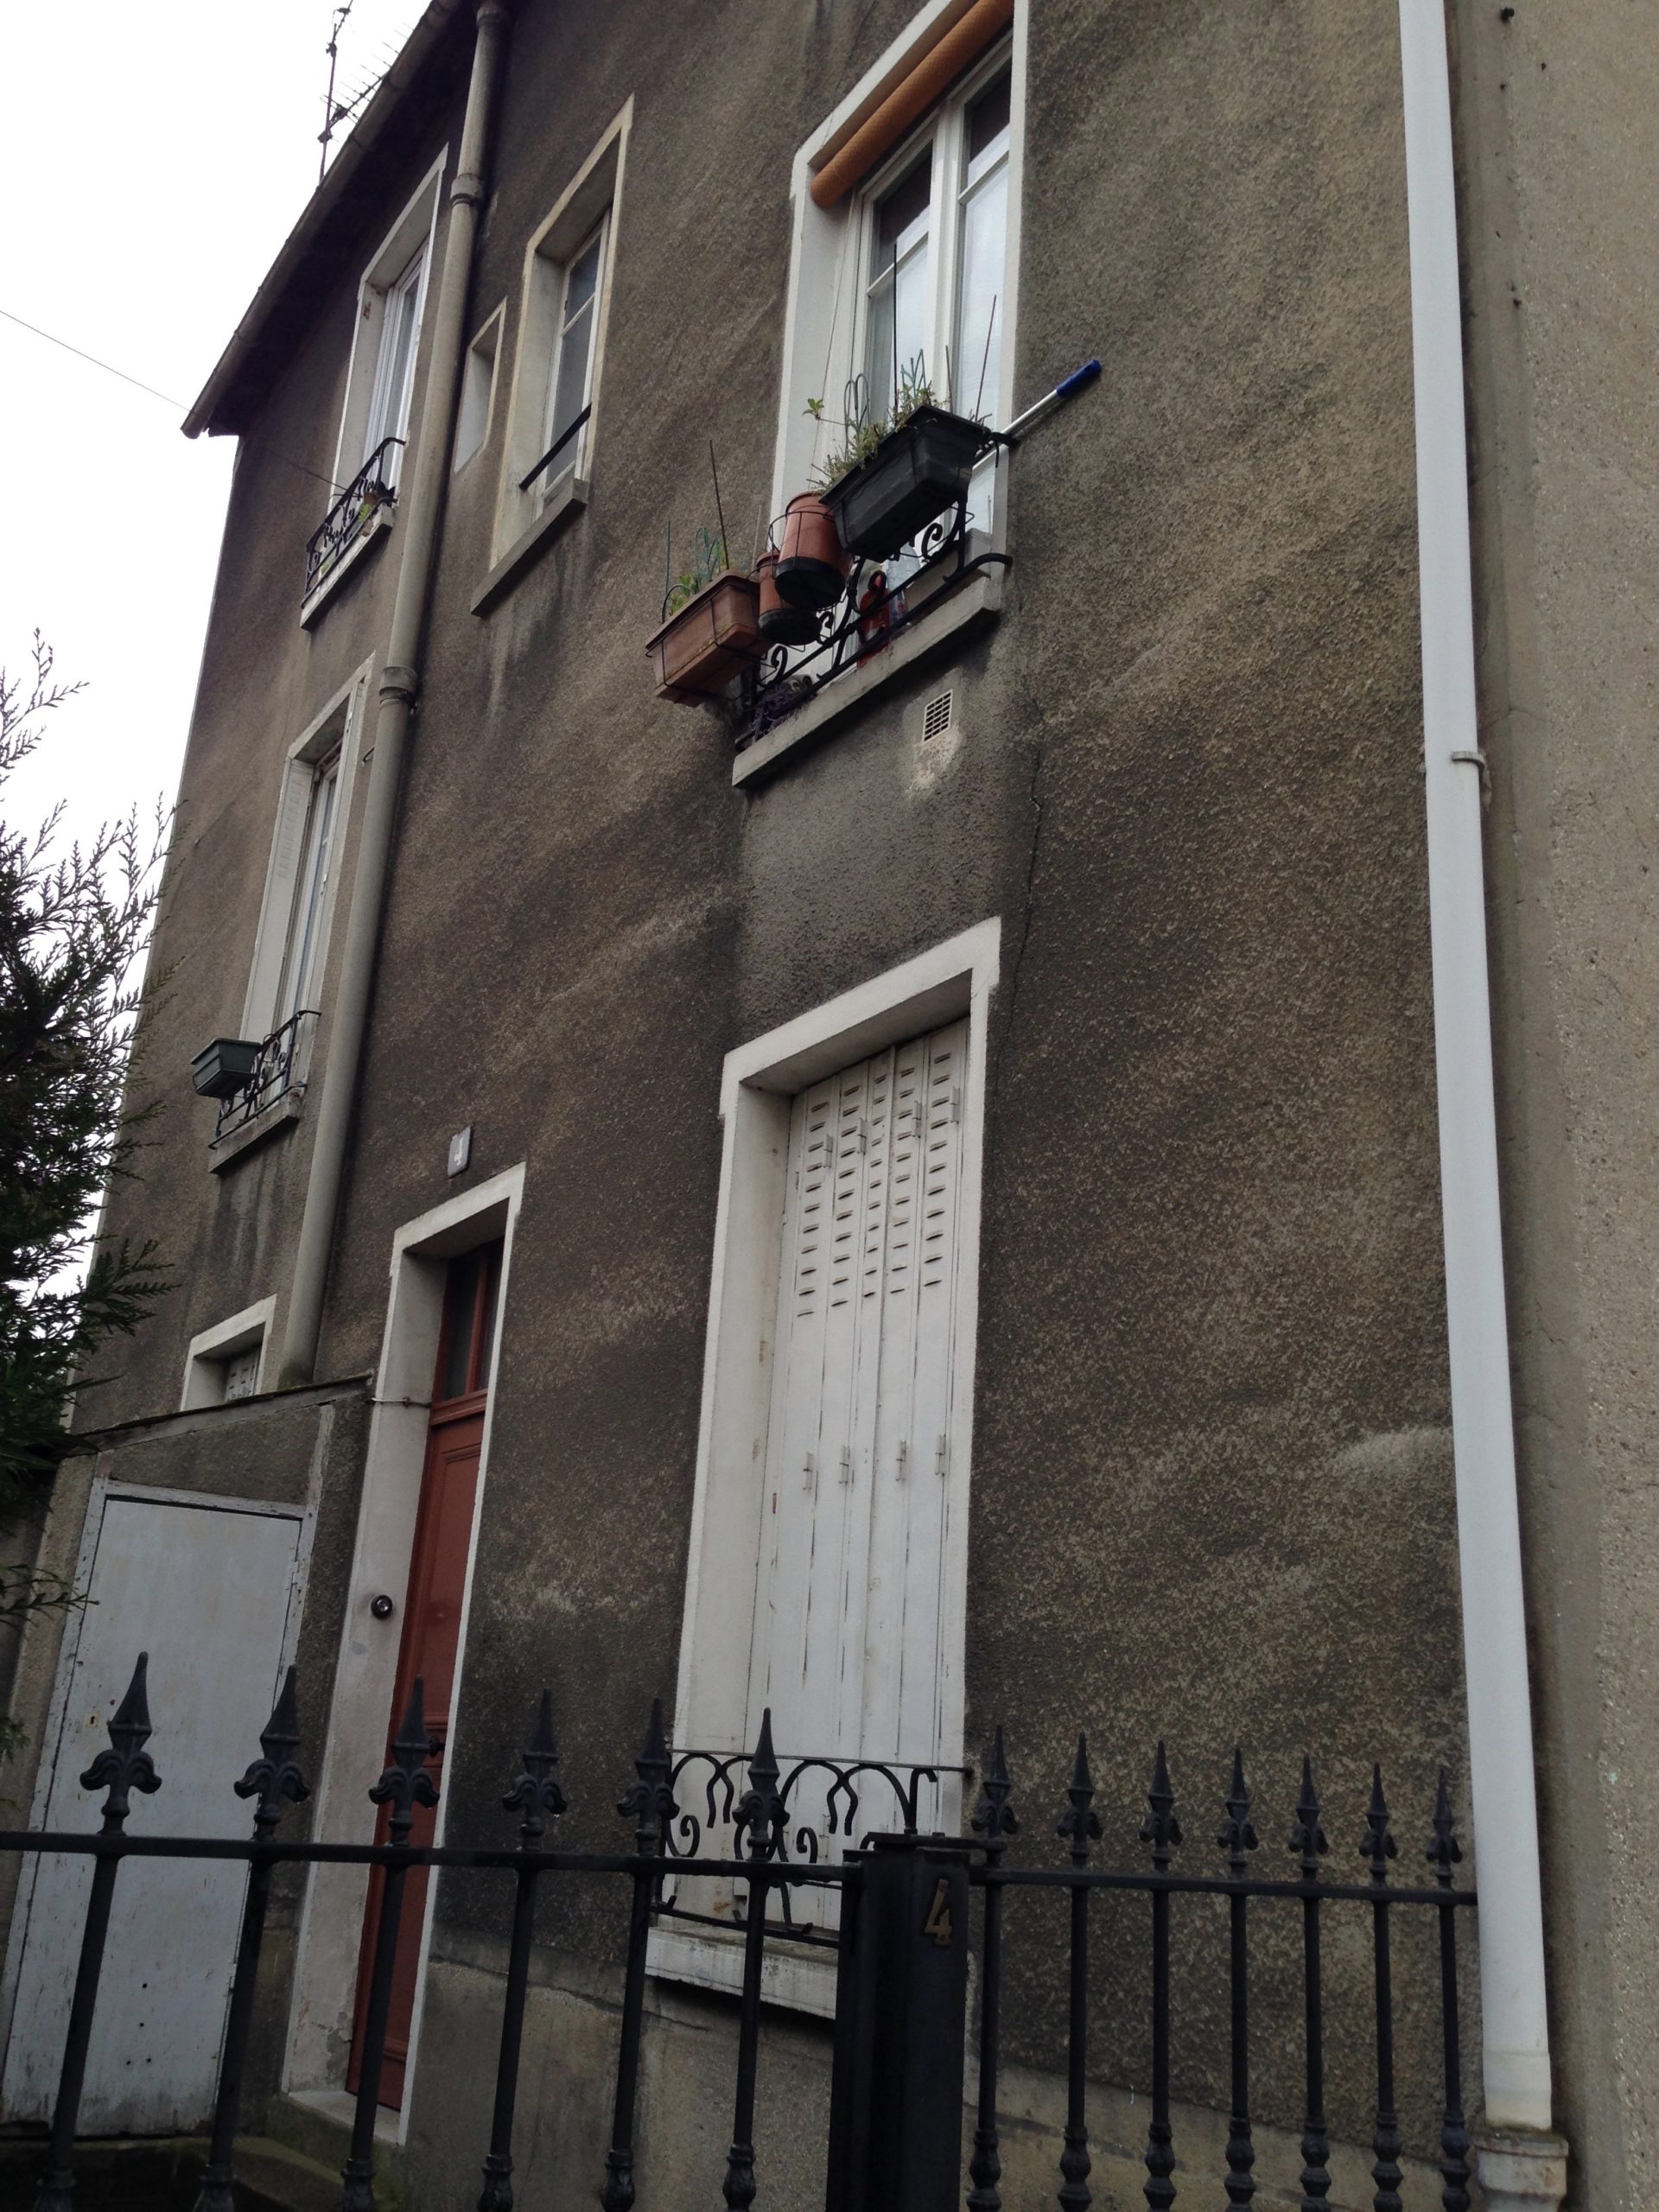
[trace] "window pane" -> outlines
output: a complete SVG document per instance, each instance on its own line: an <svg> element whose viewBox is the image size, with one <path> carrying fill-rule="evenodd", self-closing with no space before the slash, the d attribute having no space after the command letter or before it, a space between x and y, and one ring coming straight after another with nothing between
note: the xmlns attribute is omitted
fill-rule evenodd
<svg viewBox="0 0 1659 2212"><path fill-rule="evenodd" d="M597 290L604 234L597 235L569 270L562 312L562 330L546 429L546 451L570 428L587 403L598 308ZM578 435L567 445L540 480L539 493L543 501L576 469L584 441Z"/></svg>
<svg viewBox="0 0 1659 2212"><path fill-rule="evenodd" d="M338 790L339 758L318 772L314 786L300 875L297 880L283 984L278 1004L278 1026L307 1006L311 991L334 826L334 806Z"/></svg>
<svg viewBox="0 0 1659 2212"><path fill-rule="evenodd" d="M927 336L925 323L932 162L931 149L873 209L873 276L868 293L865 367L871 416L888 414L904 373L920 354L924 373L934 374L933 365L925 359Z"/></svg>
<svg viewBox="0 0 1659 2212"><path fill-rule="evenodd" d="M449 1262L447 1271L442 1358L435 1395L442 1402L462 1395L467 1392L480 1268L482 1255L475 1250Z"/></svg>
<svg viewBox="0 0 1659 2212"><path fill-rule="evenodd" d="M998 137L1007 131L1011 118L1011 72L1006 71L970 105L967 118L967 151L969 162L990 149Z"/></svg>
<svg viewBox="0 0 1659 2212"><path fill-rule="evenodd" d="M365 459L385 438L406 435L416 336L416 320L425 250L423 246L386 295L375 393L365 449ZM387 480L395 482L396 455L388 456Z"/></svg>
<svg viewBox="0 0 1659 2212"><path fill-rule="evenodd" d="M964 196L962 207L960 267L953 352L957 402L963 413L976 414L995 425L1000 419L1000 360L1003 307L1000 296L1003 286L1008 170L1004 161Z"/></svg>
<svg viewBox="0 0 1659 2212"><path fill-rule="evenodd" d="M596 236L570 269L564 304L563 316L567 327L594 297L596 290L600 262L601 238Z"/></svg>

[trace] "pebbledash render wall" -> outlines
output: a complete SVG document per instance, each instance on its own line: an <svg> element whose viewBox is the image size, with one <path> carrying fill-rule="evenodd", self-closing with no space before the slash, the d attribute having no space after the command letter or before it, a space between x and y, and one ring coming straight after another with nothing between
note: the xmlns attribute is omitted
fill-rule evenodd
<svg viewBox="0 0 1659 2212"><path fill-rule="evenodd" d="M1281 1859L1305 1747L1318 1753L1334 1867L1356 1857L1370 1760L1381 1761L1414 1856L1438 1766L1466 1771L1425 889L1410 315L1398 50L1393 10L1034 0L1017 13L1025 65L1016 409L1096 353L1100 385L1033 435L1006 478L1012 570L997 620L965 645L877 691L769 779L734 791L729 730L652 698L641 646L656 622L664 533L707 518L711 438L728 517L767 503L779 404L794 153L913 10L905 0L858 9L709 4L691 18L636 0L517 9L467 328L505 304L489 442L449 485L343 1205L328 1279L319 1383L375 1368L395 1236L406 1223L521 1168L448 1796L449 1840L497 1840L490 1810L543 1680L554 1684L575 1841L613 1840L612 1807L652 1696L672 1699L688 1553L728 1052L993 918L973 1466L965 1742L1003 1724L1040 1855L1073 1741L1087 1730L1113 1858L1135 1856L1134 1816L1154 1741L1168 1738L1191 1857L1205 1864L1234 1741L1251 1764L1266 1861ZM406 109L338 215L243 433L156 956L168 989L149 1044L162 1109L140 1184L117 1195L111 1222L158 1234L181 1286L84 1415L120 1455L164 1446L189 1338L268 1294L280 1334L311 1141L306 1114L225 1170L210 1171L211 1111L189 1095L190 1055L238 1028L282 760L327 700L382 650L399 545L397 525L302 631L299 583L319 510L290 462L332 466L359 273L441 156L453 167L471 22L459 10ZM1641 1458L1639 1423L1590 1452L1568 1440L1563 1402L1608 1403L1588 1344L1621 1319L1627 1261L1601 1228L1623 1190L1610 1130L1568 1109L1611 1078L1619 1032L1575 1026L1566 971L1605 901L1633 917L1627 833L1541 907L1527 836L1548 842L1555 799L1494 741L1492 838L1556 1999L1574 2142L1611 2161L1581 2201L1637 2202L1649 2012L1637 1984L1638 1822L1601 1782L1605 1876L1580 1877L1566 1844L1570 1744L1621 1693L1596 1658L1602 1576L1618 1587L1616 1637L1646 1634L1637 1536L1603 1554ZM608 125L632 101L588 504L481 616L470 610L493 556L493 518L526 243ZM480 2124L503 1951L499 1901L485 1885L446 1882L436 1910L404 2171L412 2193L461 2174ZM598 2174L619 1928L593 1903L553 1901L522 2103L527 2176ZM1573 248L1554 199L1568 118L1529 79L1514 113L1482 74L1535 28L1459 20L1459 111L1471 211L1484 192L1530 191L1518 265L1560 285ZM1586 650L1561 593L1534 620L1538 518L1590 526L1517 469L1478 515L1484 575L1502 574L1508 634L1486 632L1485 680L1512 683L1519 635L1543 657L1564 717ZM641 2167L700 2177L722 1999L659 1984ZM1505 438L1523 415L1573 455L1565 331L1483 346L1485 234L1471 213L1476 437ZM1053 2069L1065 2027L1052 1951L1011 1955L1007 2047L1030 2124L1030 2202L1051 2187ZM327 1711L341 1637L372 1634L346 1547L308 1599L311 1712ZM1144 2071L1133 2005L1102 2006L1099 2134L1133 2156ZM766 2094L761 2157L792 2158L791 2101L823 2095L823 2034L798 2021ZM1333 2120L1364 2139L1369 2038L1339 2037L1331 2052ZM1188 2107L1225 2106L1224 2048L1209 2025L1177 2044ZM1431 2149L1434 2082L1428 2023L1402 2040L1411 2146ZM1264 2124L1299 2123L1297 2051L1264 2050L1258 2092ZM1524 1039L1539 995L1560 987L1548 1057L1562 1103L1541 1105ZM949 683L961 734L943 760L924 750L914 709ZM289 1419L290 1393L186 1420L204 1432ZM362 1451L330 1467L331 1511L354 1528ZM1580 67L1599 82L1617 11L1592 3ZM1585 1966L1613 1945L1615 2056ZM1139 1988L1137 1954L1105 1937L1109 1973ZM356 815L345 844L330 975L340 954ZM1572 1274L1567 1351L1544 1309ZM470 1126L472 1165L444 1172L451 1132ZM777 2200L810 2202L809 2159Z"/></svg>
<svg viewBox="0 0 1659 2212"><path fill-rule="evenodd" d="M1539 1742L1546 1912L1561 2125L1574 2146L1573 2204L1638 2206L1659 2190L1659 2000L1651 1967L1659 1893L1649 1842L1659 1813L1659 1410L1653 1382L1659 1114L1650 1076L1656 1043L1659 762L1654 746L1658 644L1649 582L1659 550L1659 397L1653 375L1659 300L1648 234L1659 165L1659 50L1622 6L1594 0L1567 15L1522 3L1510 10L1459 4L1456 22L1465 245L1483 743L1491 761L1491 902L1517 1422Z"/></svg>

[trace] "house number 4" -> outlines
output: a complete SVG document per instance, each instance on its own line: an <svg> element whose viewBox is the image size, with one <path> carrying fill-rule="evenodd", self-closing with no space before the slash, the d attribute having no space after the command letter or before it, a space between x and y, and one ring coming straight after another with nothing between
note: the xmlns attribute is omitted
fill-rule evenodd
<svg viewBox="0 0 1659 2212"><path fill-rule="evenodd" d="M938 1881L922 1931L938 1948L950 1948L953 1941L953 1923L948 1899L948 1882L943 1876Z"/></svg>

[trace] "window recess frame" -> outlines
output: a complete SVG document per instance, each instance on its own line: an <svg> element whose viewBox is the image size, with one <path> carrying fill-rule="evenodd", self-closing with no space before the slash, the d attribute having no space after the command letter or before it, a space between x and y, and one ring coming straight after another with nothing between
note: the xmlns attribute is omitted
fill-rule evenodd
<svg viewBox="0 0 1659 2212"><path fill-rule="evenodd" d="M264 1389L273 1330L276 1300L273 1294L193 1336L187 1349L180 1410L189 1411L244 1401L227 1398L225 1392L226 1371L232 1359L251 1350L257 1351L258 1359L253 1395Z"/></svg>
<svg viewBox="0 0 1659 2212"><path fill-rule="evenodd" d="M1016 0L1012 24L969 67L887 156L835 207L823 210L811 200L810 181L894 85L918 66L966 11L964 0L930 0L796 154L791 177L791 245L771 503L772 514L781 513L789 498L810 486L830 448L830 431L806 411L809 398L823 397L825 416L838 421L842 392L864 358L870 208L949 120L961 134L968 105L1005 66L1010 72L1010 111L1003 280L998 296L1002 377L997 429L1014 417L1013 375L1018 345L1018 292L1026 130L1028 0ZM943 238L937 227L941 185L936 160L929 248L930 328L938 342L940 272L948 267L952 305L959 280L959 207L952 190ZM1000 550L1005 535L1007 454L998 449L991 542ZM928 372L943 391L944 365L929 352Z"/></svg>
<svg viewBox="0 0 1659 2212"><path fill-rule="evenodd" d="M950 1372L949 1507L938 1643L941 1762L963 1764L968 1553L983 1173L988 1014L1000 973L1001 918L993 916L727 1054L721 1086L722 1145L673 1734L675 1747L744 1751L766 1487L791 1109L798 1092L877 1052L966 1015L969 1029L962 1103L961 1192ZM713 1987L737 1987L741 1970L741 1944L721 1935L663 1927L652 1933L650 1971ZM833 1963L770 1948L763 1971L766 1999L817 2013L833 2009Z"/></svg>
<svg viewBox="0 0 1659 2212"><path fill-rule="evenodd" d="M242 1015L240 1034L263 1041L275 1032L282 1017L283 997L302 888L315 795L320 781L338 756L337 779L329 839L329 855L308 967L313 1001L321 1002L326 981L333 920L346 863L357 765L365 733L365 708L372 663L365 661L286 749L279 780L274 826ZM305 1071L300 1068L294 1080L303 1081Z"/></svg>
<svg viewBox="0 0 1659 2212"><path fill-rule="evenodd" d="M387 303L418 251L424 254L417 289L402 430L390 434L407 438L415 417L415 398L420 385L426 308L442 204L441 186L450 156L447 146L433 163L366 264L358 286L355 319L333 468L332 503L358 474L374 448L366 441L374 414L382 368L382 347ZM394 458L399 469L407 452L406 443Z"/></svg>
<svg viewBox="0 0 1659 2212"><path fill-rule="evenodd" d="M523 543L554 516L580 511L600 433L606 341L614 284L627 148L634 109L632 96L605 130L526 243L491 553L492 569L521 550ZM576 432L577 453L574 465L560 468L551 486L536 466L548 455L569 274L598 233L601 241L586 379L585 416Z"/></svg>
<svg viewBox="0 0 1659 2212"><path fill-rule="evenodd" d="M451 468L453 475L460 475L488 445L494 429L494 415L505 327L506 301L500 301L468 343L463 359L461 389L457 408Z"/></svg>

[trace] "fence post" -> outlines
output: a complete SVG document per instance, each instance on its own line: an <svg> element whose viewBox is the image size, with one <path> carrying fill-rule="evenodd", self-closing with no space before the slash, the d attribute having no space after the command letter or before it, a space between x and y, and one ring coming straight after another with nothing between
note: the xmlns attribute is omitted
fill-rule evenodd
<svg viewBox="0 0 1659 2212"><path fill-rule="evenodd" d="M909 1834L874 1837L860 1857L861 1874L851 1927L843 1926L839 1966L828 2170L827 2212L956 2212L960 2173L967 1998L969 1846Z"/></svg>

